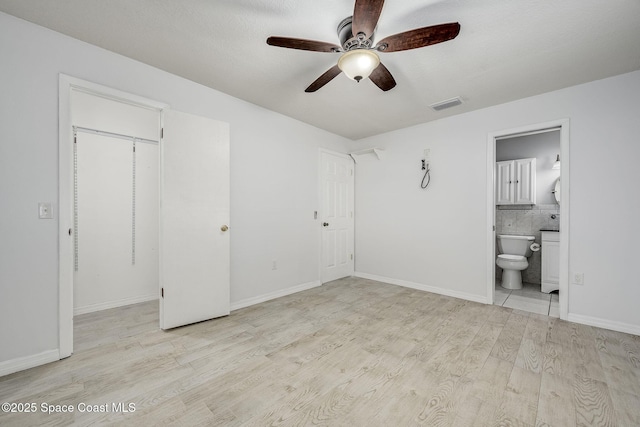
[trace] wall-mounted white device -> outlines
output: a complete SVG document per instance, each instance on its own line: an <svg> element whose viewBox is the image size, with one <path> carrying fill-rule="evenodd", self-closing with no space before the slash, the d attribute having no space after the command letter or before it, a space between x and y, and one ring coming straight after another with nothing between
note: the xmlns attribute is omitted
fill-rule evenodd
<svg viewBox="0 0 640 427"><path fill-rule="evenodd" d="M423 156L426 163L430 163L430 148L425 148L424 151L424 156Z"/></svg>
<svg viewBox="0 0 640 427"><path fill-rule="evenodd" d="M430 160L430 150L429 148L425 148L424 151L422 162L422 166L421 168L422 170L426 170L429 168Z"/></svg>
<svg viewBox="0 0 640 427"><path fill-rule="evenodd" d="M426 189L429 184L430 180L430 169L431 169L430 165L431 161L430 152L430 148L424 148L423 158L421 161L421 170L425 171L422 179L421 186L422 189Z"/></svg>
<svg viewBox="0 0 640 427"><path fill-rule="evenodd" d="M39 219L53 219L53 214L52 203L50 202L39 202L38 205L38 211Z"/></svg>

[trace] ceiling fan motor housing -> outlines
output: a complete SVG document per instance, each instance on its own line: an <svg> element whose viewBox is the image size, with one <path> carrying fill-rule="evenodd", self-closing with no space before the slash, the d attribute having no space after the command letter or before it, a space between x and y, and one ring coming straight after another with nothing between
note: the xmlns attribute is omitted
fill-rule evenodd
<svg viewBox="0 0 640 427"><path fill-rule="evenodd" d="M369 38L365 38L362 34L360 36L352 34L352 21L353 17L349 16L341 21L337 28L338 37L341 45L344 51L348 51L356 49L371 49L373 46L373 39L375 32L373 32Z"/></svg>

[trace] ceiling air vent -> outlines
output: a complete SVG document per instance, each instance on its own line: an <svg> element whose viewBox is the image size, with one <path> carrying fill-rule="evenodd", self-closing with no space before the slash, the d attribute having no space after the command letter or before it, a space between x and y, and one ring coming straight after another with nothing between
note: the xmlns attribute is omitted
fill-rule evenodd
<svg viewBox="0 0 640 427"><path fill-rule="evenodd" d="M440 111L449 108L460 105L462 104L462 100L458 97L456 97L436 103L430 105L430 107L436 111Z"/></svg>

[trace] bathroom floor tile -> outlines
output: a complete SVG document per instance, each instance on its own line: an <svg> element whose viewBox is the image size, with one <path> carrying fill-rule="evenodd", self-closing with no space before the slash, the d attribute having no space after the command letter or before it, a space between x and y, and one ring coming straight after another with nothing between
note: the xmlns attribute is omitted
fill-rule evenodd
<svg viewBox="0 0 640 427"><path fill-rule="evenodd" d="M560 317L559 310L559 302L556 297L555 301L553 300L553 296L552 294L552 299L550 303L549 312L549 316L552 317ZM557 293L556 296L557 298Z"/></svg>
<svg viewBox="0 0 640 427"><path fill-rule="evenodd" d="M550 299L548 296L545 298L533 298L529 295L525 294L519 294L515 292L517 291L512 291L508 299L513 301L524 302L548 307L550 304Z"/></svg>
<svg viewBox="0 0 640 427"><path fill-rule="evenodd" d="M497 305L503 305L505 301L506 301L510 294L510 292L506 292L496 289L494 295L494 304Z"/></svg>
<svg viewBox="0 0 640 427"><path fill-rule="evenodd" d="M534 313L540 315L559 318L559 298L557 292L547 294L541 292L541 285L525 282L522 289L518 290L511 290L501 287L499 279L496 279L494 295L494 305L498 305L523 312Z"/></svg>
<svg viewBox="0 0 640 427"><path fill-rule="evenodd" d="M520 289L516 289L512 290L515 291L526 294L543 294L541 291L540 287L535 288L528 286L523 286L524 287ZM544 294L548 297L550 295L548 294Z"/></svg>
<svg viewBox="0 0 640 427"><path fill-rule="evenodd" d="M545 302L548 305L550 301L550 296L541 292L533 292L525 290L513 290L511 293L512 296L517 296L528 299L532 300Z"/></svg>
<svg viewBox="0 0 640 427"><path fill-rule="evenodd" d="M512 293L507 299L502 306L506 307L539 314L548 315L549 311L549 302L547 301L533 299L520 296Z"/></svg>

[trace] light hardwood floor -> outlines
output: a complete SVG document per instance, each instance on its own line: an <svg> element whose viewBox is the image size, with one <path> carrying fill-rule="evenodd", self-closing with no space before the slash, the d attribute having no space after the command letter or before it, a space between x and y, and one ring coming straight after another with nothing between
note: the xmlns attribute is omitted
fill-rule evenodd
<svg viewBox="0 0 640 427"><path fill-rule="evenodd" d="M640 426L640 337L491 305L485 305L362 279L346 278L317 288L233 312L230 316L165 332L158 330L157 301L79 316L75 320L75 354L67 359L0 378L0 401L56 405L73 404L76 412L55 414L0 414L0 425L81 425L111 423L141 426L164 424L240 426L295 425L366 426ZM78 404L109 405L110 413L77 413ZM114 412L111 403L135 403L135 412Z"/></svg>

